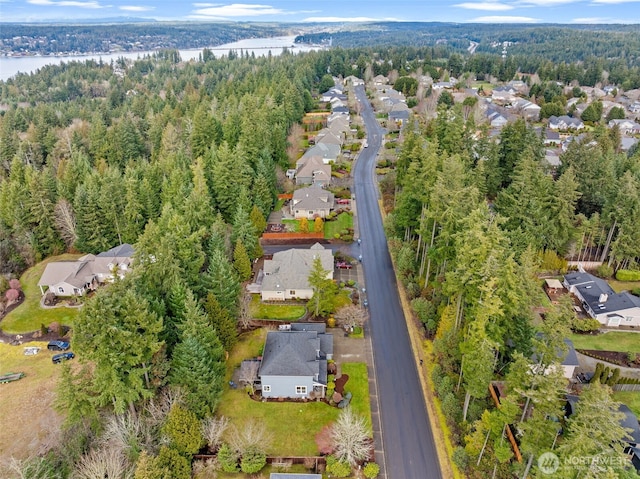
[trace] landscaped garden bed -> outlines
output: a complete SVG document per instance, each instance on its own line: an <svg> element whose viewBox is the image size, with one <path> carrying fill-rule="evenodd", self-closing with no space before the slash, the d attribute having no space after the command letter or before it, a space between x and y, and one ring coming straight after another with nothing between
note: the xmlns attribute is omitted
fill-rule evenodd
<svg viewBox="0 0 640 479"><path fill-rule="evenodd" d="M614 351L593 350L577 349L578 352L587 356L621 366L631 368L640 368L640 355L632 353L631 354L622 352ZM633 361L629 360L633 358Z"/></svg>

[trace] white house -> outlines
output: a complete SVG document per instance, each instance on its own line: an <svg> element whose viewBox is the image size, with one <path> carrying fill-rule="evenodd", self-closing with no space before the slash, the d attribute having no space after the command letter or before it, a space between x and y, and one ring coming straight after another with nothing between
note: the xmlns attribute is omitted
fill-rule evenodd
<svg viewBox="0 0 640 479"><path fill-rule="evenodd" d="M318 186L309 186L311 187L302 188L294 191L292 199L290 203L290 213L296 218L305 218L312 219L317 217L326 218L329 214L334 205L334 195L329 191Z"/></svg>
<svg viewBox="0 0 640 479"><path fill-rule="evenodd" d="M313 267L315 258L320 258L323 269L327 271L327 279L333 279L334 267L333 255L331 249L325 249L321 244L317 243L309 249L292 249L274 253L272 260L265 260L263 270L264 274L261 291L261 299L267 301L282 301L295 298L300 299L310 299L313 295L313 291L308 279Z"/></svg>
<svg viewBox="0 0 640 479"><path fill-rule="evenodd" d="M584 308L591 317L598 320L602 324L610 327L629 326L640 327L640 298L627 292L617 293L611 288L607 282L588 273L574 272L566 275L563 283L568 290L579 298Z"/></svg>
<svg viewBox="0 0 640 479"><path fill-rule="evenodd" d="M86 292L96 289L100 284L113 281L116 276L122 278L129 271L133 258L133 247L129 244L123 244L96 255L90 254L83 256L75 261L52 262L46 265L45 269L38 283L42 294L48 291L57 296L83 296Z"/></svg>

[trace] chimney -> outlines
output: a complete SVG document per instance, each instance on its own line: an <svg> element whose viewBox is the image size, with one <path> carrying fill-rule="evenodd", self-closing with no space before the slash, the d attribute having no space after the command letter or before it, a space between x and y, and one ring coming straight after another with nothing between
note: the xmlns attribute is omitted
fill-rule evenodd
<svg viewBox="0 0 640 479"><path fill-rule="evenodd" d="M601 293L599 297L599 303L606 303L606 302L608 298L608 294L604 293Z"/></svg>

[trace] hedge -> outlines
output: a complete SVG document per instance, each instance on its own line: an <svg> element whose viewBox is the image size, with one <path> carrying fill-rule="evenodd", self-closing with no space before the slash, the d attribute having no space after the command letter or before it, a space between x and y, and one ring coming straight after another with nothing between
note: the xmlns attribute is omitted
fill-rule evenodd
<svg viewBox="0 0 640 479"><path fill-rule="evenodd" d="M640 271L631 270L627 270L621 269L616 274L616 279L620 281L640 281Z"/></svg>

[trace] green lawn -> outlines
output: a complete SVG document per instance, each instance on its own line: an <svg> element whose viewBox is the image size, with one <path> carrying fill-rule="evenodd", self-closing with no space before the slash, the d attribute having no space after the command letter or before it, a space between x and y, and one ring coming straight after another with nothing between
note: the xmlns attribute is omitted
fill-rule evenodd
<svg viewBox="0 0 640 479"><path fill-rule="evenodd" d="M609 333L594 335L587 335L571 334L569 338L572 340L576 349L587 349L609 351L618 351L623 352L636 351L640 351L640 334L631 332L607 332Z"/></svg>
<svg viewBox="0 0 640 479"><path fill-rule="evenodd" d="M216 414L228 417L231 424L239 426L247 421L262 421L273 434L273 440L268 450L269 455L282 456L312 456L318 453L314 436L327 424L337 419L340 410L321 402L296 403L290 402L258 402L250 399L246 392L240 388L232 390L227 384ZM359 413L364 415L371 424L369 405L368 380L365 365L360 363L344 363L341 370L350 377L345 388L353 393L352 406ZM267 330L260 329L242 335L230 355L227 365L227 382L242 360L259 355Z"/></svg>
<svg viewBox="0 0 640 479"><path fill-rule="evenodd" d="M342 374L346 374L350 377L345 386L345 390L351 392L353 396L350 405L356 413L365 417L369 430L371 430L371 420L370 401L367 368L365 363L342 363L341 368Z"/></svg>
<svg viewBox="0 0 640 479"><path fill-rule="evenodd" d="M286 230L288 232L299 232L299 221L295 219L283 219L282 222L287 227Z"/></svg>
<svg viewBox="0 0 640 479"><path fill-rule="evenodd" d="M25 295L25 301L2 320L0 326L6 333L17 334L38 330L42 324L47 326L53 322L58 322L65 325L72 325L74 319L78 313L78 309L64 307L52 309L44 309L40 307L41 292L37 284L44 270L47 263L55 261L65 261L77 259L80 255L65 254L60 256L52 257L27 270L20 279L21 285Z"/></svg>
<svg viewBox="0 0 640 479"><path fill-rule="evenodd" d="M613 393L614 399L628 406L631 411L638 417L640 417L640 391L619 391Z"/></svg>
<svg viewBox="0 0 640 479"><path fill-rule="evenodd" d="M300 319L306 313L306 306L297 304L296 305L288 304L266 304L261 301L260 295L256 294L252 298L250 306L250 310L253 317L259 319L284 320L291 320L291 321Z"/></svg>
<svg viewBox="0 0 640 479"><path fill-rule="evenodd" d="M337 216L336 220L332 221L325 221L324 234L325 239L333 239L335 234L338 233L338 234L343 230L353 227L353 217L350 213L343 212Z"/></svg>
<svg viewBox="0 0 640 479"><path fill-rule="evenodd" d="M640 288L640 282L636 281L619 281L614 279L612 280L607 280L613 290L617 293L624 291L631 291Z"/></svg>

